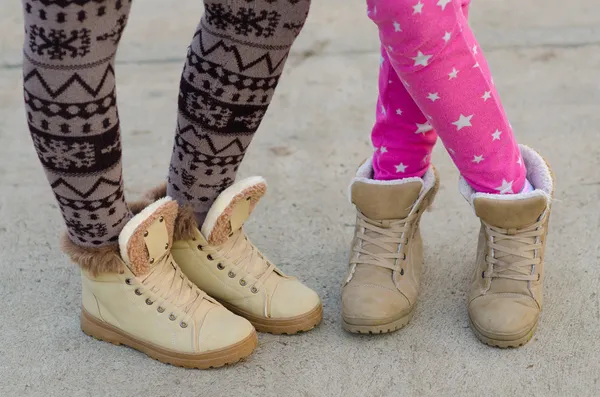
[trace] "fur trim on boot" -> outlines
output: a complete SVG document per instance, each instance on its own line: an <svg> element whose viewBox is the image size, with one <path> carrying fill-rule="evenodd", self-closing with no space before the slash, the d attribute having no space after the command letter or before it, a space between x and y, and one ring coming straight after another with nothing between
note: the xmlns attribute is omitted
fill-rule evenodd
<svg viewBox="0 0 600 397"><path fill-rule="evenodd" d="M122 273L125 266L119 254L119 248L117 244L103 247L84 247L74 244L65 232L61 240L61 250L68 255L70 259L82 269L96 276L101 273Z"/></svg>

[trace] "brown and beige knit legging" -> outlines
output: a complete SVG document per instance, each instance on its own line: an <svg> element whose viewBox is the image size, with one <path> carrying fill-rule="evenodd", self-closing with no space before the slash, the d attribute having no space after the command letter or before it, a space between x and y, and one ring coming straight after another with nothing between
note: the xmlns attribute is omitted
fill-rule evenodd
<svg viewBox="0 0 600 397"><path fill-rule="evenodd" d="M124 198L122 174L120 132L115 90L115 54L126 24L132 0L22 0L25 18L24 68L24 94L28 125L39 158L61 209L70 237L76 244L93 247L116 243L121 229L131 216ZM293 41L301 29L308 13L310 0L205 0L205 13L190 45L181 79L175 141L169 173L168 193L182 204L192 204L200 223L216 196L232 183L246 150L268 107Z"/></svg>

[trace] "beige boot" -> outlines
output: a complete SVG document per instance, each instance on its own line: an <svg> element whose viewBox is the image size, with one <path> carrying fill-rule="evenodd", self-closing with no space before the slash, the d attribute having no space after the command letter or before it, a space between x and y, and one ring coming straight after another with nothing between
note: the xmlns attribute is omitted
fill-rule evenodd
<svg viewBox="0 0 600 397"><path fill-rule="evenodd" d="M66 236L63 245L65 252L82 267L82 291L83 303L81 317L81 328L87 334L101 340L134 348L162 362L184 367L197 368L218 367L235 362L251 354L257 344L256 332L248 321L233 314L213 300L191 283L182 272L170 253L174 223L177 215L177 204L169 198L165 198L150 205L129 221L119 236L120 255L116 248L90 249L76 246Z"/></svg>
<svg viewBox="0 0 600 397"><path fill-rule="evenodd" d="M521 146L521 155L528 172L527 177L536 190L530 193L499 195L477 193L461 178L460 190L473 207L481 222L476 264L476 269L473 276L468 303L468 310L471 326L476 336L486 344L503 348L521 346L531 339L537 327L542 309L542 285L544 274L544 256L550 211L554 188L553 176L549 167L540 155L528 147Z"/></svg>
<svg viewBox="0 0 600 397"><path fill-rule="evenodd" d="M430 168L423 178L409 178L391 181L378 181L371 179L373 174L371 158L359 168L350 188L351 199L357 210L357 218L348 276L342 291L342 313L344 330L355 333L385 333L394 331L403 327L410 321L419 291L419 287L423 262L423 246L420 233L419 224L423 212L432 203L439 186L438 177L434 167Z"/></svg>
<svg viewBox="0 0 600 397"><path fill-rule="evenodd" d="M266 258L248 239L243 229L243 225L260 199L266 193L266 183L262 177L252 177L236 183L221 193L212 206L200 231L189 208L177 219L176 238L173 248L173 256L184 272L196 285L218 300L231 311L249 320L258 331L279 334L291 334L312 329L319 324L322 318L322 306L318 295L295 278L287 276ZM164 187L152 193L153 198L160 197L166 193Z"/></svg>

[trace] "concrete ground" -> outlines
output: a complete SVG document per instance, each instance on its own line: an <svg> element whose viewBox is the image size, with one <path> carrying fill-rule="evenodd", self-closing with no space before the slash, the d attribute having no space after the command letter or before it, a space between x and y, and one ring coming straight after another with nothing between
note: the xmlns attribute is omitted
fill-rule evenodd
<svg viewBox="0 0 600 397"><path fill-rule="evenodd" d="M600 396L600 203L600 4L595 0L473 0L471 19L494 72L496 82L520 141L539 149L554 167L558 183L547 254L544 315L537 335L524 349L500 350L481 345L469 330L465 301L474 255L478 222L457 191L457 173L442 148L437 148L434 158L444 181L434 210L424 217L423 228L427 251L422 295L412 323L397 334L371 337L348 335L340 325L340 285L344 275L355 213L346 198L347 184L357 164L370 152L369 131L373 121L378 59L376 31L364 15L364 0L315 0L310 20L293 51L280 89L243 165L242 175L263 174L270 183L270 191L249 225L249 234L285 271L301 277L322 296L325 307L324 323L311 333L297 336L260 335L260 348L246 361L228 368L203 372L166 366L132 350L92 340L78 330L80 287L77 270L56 248L63 227L58 210L35 155L26 128L21 100L20 44L22 37L20 2L1 0L0 30L0 396L501 396ZM165 176L171 148L179 76L186 47L202 10L201 0L145 0L136 2L118 60L119 90L124 140L127 193L133 198Z"/></svg>

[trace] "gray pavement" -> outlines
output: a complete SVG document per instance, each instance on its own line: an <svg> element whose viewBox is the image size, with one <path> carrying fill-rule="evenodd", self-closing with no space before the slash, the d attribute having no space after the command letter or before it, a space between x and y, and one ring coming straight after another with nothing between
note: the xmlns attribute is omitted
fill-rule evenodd
<svg viewBox="0 0 600 397"><path fill-rule="evenodd" d="M413 322L399 333L377 337L352 336L341 330L339 296L355 214L346 197L347 184L357 164L370 152L369 131L373 121L378 57L375 29L364 15L364 0L315 0L310 20L295 48L278 93L243 165L242 175L262 174L270 183L270 192L248 226L250 235L285 271L299 276L319 292L325 303L325 322L313 332L293 337L262 335L255 355L237 366L204 372L180 369L158 363L134 351L93 340L79 332L80 287L77 270L57 249L57 239L63 228L58 210L28 137L21 100L20 46L22 41L21 11L19 1L0 0L0 396L481 396L600 396L600 172L600 3L596 0L474 0L471 18L520 141L540 150L555 168L558 186L547 253L545 308L540 329L532 342L519 350L495 350L479 343L468 328L465 299L474 256L478 223L457 190L457 172L440 146L433 155L444 181L434 209L423 218L423 229L427 247L423 291ZM119 97L124 137L127 193L132 199L165 176L171 148L179 74L188 41L201 14L200 0L137 0L118 60Z"/></svg>

